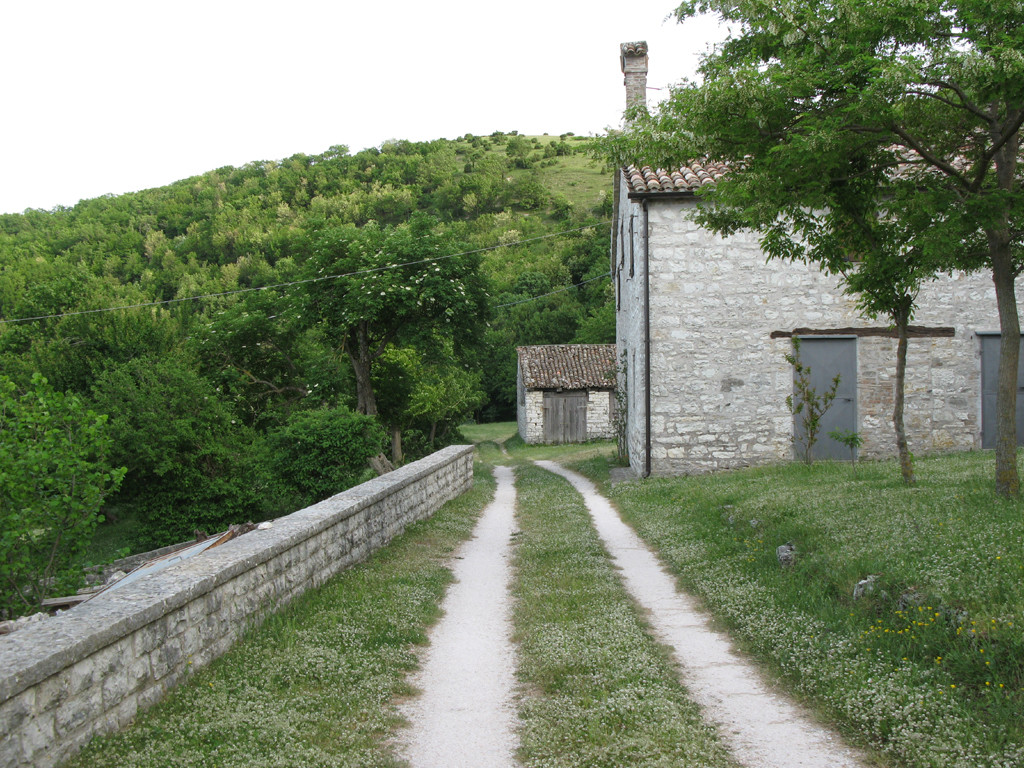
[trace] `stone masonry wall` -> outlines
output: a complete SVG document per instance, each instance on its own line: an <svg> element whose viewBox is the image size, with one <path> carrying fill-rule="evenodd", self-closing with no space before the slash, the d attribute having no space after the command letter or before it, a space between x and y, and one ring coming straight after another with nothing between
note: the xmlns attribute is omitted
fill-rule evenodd
<svg viewBox="0 0 1024 768"><path fill-rule="evenodd" d="M793 458L793 420L784 398L793 391L793 371L784 358L791 340L770 338L772 331L789 331L803 327L821 329L886 325L886 319L870 320L861 317L853 301L843 295L836 281L810 265L766 261L753 233L739 233L725 240L701 229L688 218L694 201L668 200L649 202L651 275L652 473L680 474L751 465ZM926 326L953 326L954 338L913 338L909 345L905 420L912 451L920 452L980 447L980 333L999 330L991 278L985 273L970 275L959 273L932 281L921 289L914 324ZM861 457L891 456L896 452L891 424L896 339L860 336L857 343L857 428L864 442ZM643 373L642 260L638 257L633 279L620 265L619 351L629 356L629 441L631 466L642 472L643 428L642 378ZM623 201L618 234L629 228L621 223L641 214L636 201ZM629 237L618 250L628 266Z"/></svg>
<svg viewBox="0 0 1024 768"><path fill-rule="evenodd" d="M623 198L621 205L620 216L612 235L616 242L616 260L613 266L617 313L617 360L619 371L617 386L623 394L626 413L626 449L631 468L640 475L644 469L644 436L645 402L643 394L645 362L643 305L643 230L640 206Z"/></svg>
<svg viewBox="0 0 1024 768"><path fill-rule="evenodd" d="M519 433L524 442L528 444L535 444L542 443L544 439L544 392L539 390L526 390L524 394L524 405L520 405L519 412L520 418Z"/></svg>
<svg viewBox="0 0 1024 768"><path fill-rule="evenodd" d="M52 766L80 749L93 735L121 728L194 671L225 652L249 626L274 609L387 544L411 522L427 517L472 484L472 446L453 446L274 522L273 528L253 532L114 591L100 595L66 613L35 624L0 639L0 766Z"/></svg>
<svg viewBox="0 0 1024 768"><path fill-rule="evenodd" d="M520 364L517 361L517 431L521 438L526 442L531 442L528 438L528 414L526 404L526 393L523 379L523 375Z"/></svg>
<svg viewBox="0 0 1024 768"><path fill-rule="evenodd" d="M610 439L615 437L615 431L611 416L614 394L606 390L589 390L588 394L587 415L587 439Z"/></svg>

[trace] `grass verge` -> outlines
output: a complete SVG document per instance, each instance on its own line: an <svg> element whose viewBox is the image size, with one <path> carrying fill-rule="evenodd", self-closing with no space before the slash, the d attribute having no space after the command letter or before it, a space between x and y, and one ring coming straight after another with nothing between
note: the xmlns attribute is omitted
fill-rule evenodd
<svg viewBox="0 0 1024 768"><path fill-rule="evenodd" d="M990 454L972 453L923 459L918 462L919 485L910 489L901 485L893 462L862 463L855 477L846 464L791 465L702 476L620 484L607 490L625 518L745 647L770 665L789 685L845 728L888 756L894 764L914 768L960 766L999 768L1024 765L1024 502L999 499L992 491ZM794 565L780 568L775 548L791 541L798 551ZM608 477L604 461L584 462L580 469L601 482ZM861 581L864 595L855 600L852 593Z"/></svg>
<svg viewBox="0 0 1024 768"><path fill-rule="evenodd" d="M515 435L509 439L505 441L505 446L513 458L521 461L544 460L553 460L563 462L581 461L597 457L610 457L614 455L616 448L615 441L597 440L584 443L572 444L556 444L552 445L538 444L531 445L524 442L520 436Z"/></svg>
<svg viewBox="0 0 1024 768"><path fill-rule="evenodd" d="M266 766L400 766L384 739L399 722L392 700L409 692L404 676L416 666L415 647L426 642L426 630L439 616L439 604L452 577L445 560L469 535L480 512L493 495L494 482L488 470L478 469L472 489L437 512L432 518L415 524L367 561L340 574L323 587L305 594L249 632L233 649L145 713L125 732L95 739L69 764L78 768L108 766L205 766L259 768Z"/></svg>
<svg viewBox="0 0 1024 768"><path fill-rule="evenodd" d="M698 708L689 701L666 651L648 635L593 528L581 497L562 478L525 464L517 468L520 534L515 563L516 569L514 623L519 648L520 680L527 692L521 703L521 761L527 766L733 766L713 730L703 723Z"/></svg>
<svg viewBox="0 0 1024 768"><path fill-rule="evenodd" d="M496 423L465 424L460 427L460 431L465 438L476 444L490 441L491 442L500 443L514 436L517 432L518 427L516 422L494 422Z"/></svg>

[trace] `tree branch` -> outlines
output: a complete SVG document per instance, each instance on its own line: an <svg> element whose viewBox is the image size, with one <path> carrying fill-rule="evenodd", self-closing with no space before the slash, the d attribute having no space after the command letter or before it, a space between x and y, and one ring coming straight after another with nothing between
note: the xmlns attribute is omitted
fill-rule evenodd
<svg viewBox="0 0 1024 768"><path fill-rule="evenodd" d="M380 342L374 351L370 354L370 359L373 360L377 359L396 336L398 331L398 327L392 327L382 336Z"/></svg>
<svg viewBox="0 0 1024 768"><path fill-rule="evenodd" d="M232 365L232 367L246 376L251 383L261 385L267 390L257 396L264 397L272 395L282 395L288 392L295 392L304 397L308 395L309 391L306 387L299 385L277 385L271 381L260 379L248 370L240 366Z"/></svg>
<svg viewBox="0 0 1024 768"><path fill-rule="evenodd" d="M1018 135L1024 123L1024 109L1019 109L1016 114L1008 117L1006 122L1002 131L993 141L993 145L986 154L986 167L1000 150L1016 135Z"/></svg>
<svg viewBox="0 0 1024 768"><path fill-rule="evenodd" d="M978 117L986 123L991 123L991 115L971 101L961 87L953 83L941 80L925 81L922 84L953 91L960 100L959 104L949 99L941 97L937 94L924 91L911 90L910 93L936 99L950 106L963 108Z"/></svg>
<svg viewBox="0 0 1024 768"><path fill-rule="evenodd" d="M915 152L929 164L960 183L964 187L971 188L971 184L953 165L941 159L925 148L920 142L901 126L895 124L889 129L903 140L905 146Z"/></svg>
<svg viewBox="0 0 1024 768"><path fill-rule="evenodd" d="M846 130L853 133L864 134L879 134L888 132L891 129L880 127L876 127L857 124L850 124L845 127Z"/></svg>

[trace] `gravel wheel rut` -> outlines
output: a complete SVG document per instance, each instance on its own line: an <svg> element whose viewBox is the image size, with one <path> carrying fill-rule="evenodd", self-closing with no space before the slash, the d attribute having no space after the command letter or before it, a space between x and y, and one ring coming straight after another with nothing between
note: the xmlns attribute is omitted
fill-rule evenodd
<svg viewBox="0 0 1024 768"><path fill-rule="evenodd" d="M511 538L515 530L514 512L516 499L513 472L509 467L499 466L494 469L497 485L494 499L483 512L471 538L457 551L454 568L454 580L442 604L443 617L430 633L430 643L420 669L410 682L423 692L400 708L411 725L402 735L402 752L413 768L514 768L517 743L515 732L515 650L512 643L510 582Z"/></svg>

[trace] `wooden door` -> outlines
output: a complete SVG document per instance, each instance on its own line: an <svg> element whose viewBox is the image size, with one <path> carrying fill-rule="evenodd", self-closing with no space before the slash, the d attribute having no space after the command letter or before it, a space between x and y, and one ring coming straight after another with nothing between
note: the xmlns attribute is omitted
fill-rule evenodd
<svg viewBox="0 0 1024 768"><path fill-rule="evenodd" d="M850 459L850 450L844 445L827 435L833 430L856 431L856 393L857 389L856 338L830 338L800 337L800 358L802 363L810 368L811 384L819 397L828 391L836 374L840 375L840 382L835 399L822 417L817 437L811 451L812 459ZM794 416L795 449L798 458L803 457L807 438L802 413Z"/></svg>
<svg viewBox="0 0 1024 768"><path fill-rule="evenodd" d="M579 442L585 442L587 438L587 423L586 419L587 403L587 392L545 392L543 405L544 409L544 442L553 444Z"/></svg>

